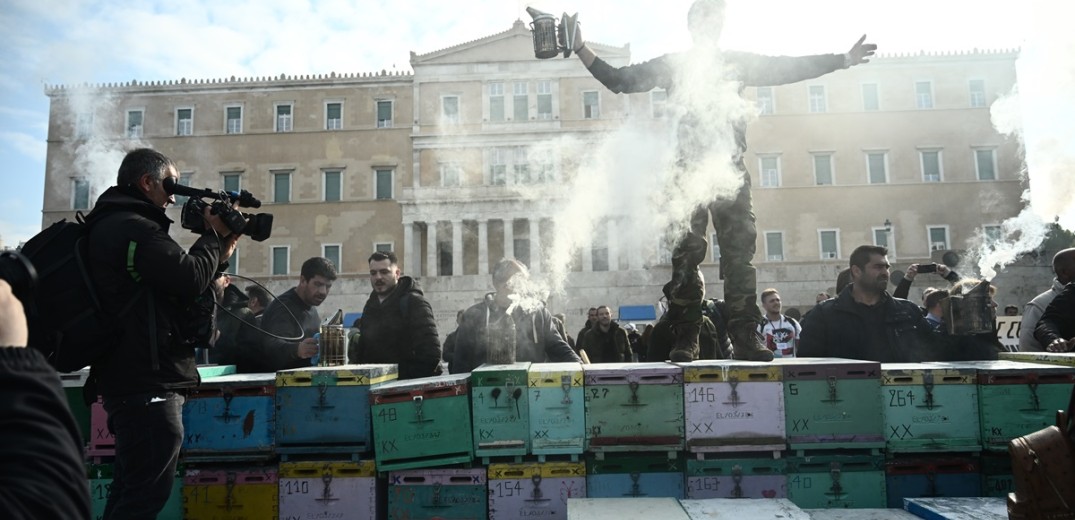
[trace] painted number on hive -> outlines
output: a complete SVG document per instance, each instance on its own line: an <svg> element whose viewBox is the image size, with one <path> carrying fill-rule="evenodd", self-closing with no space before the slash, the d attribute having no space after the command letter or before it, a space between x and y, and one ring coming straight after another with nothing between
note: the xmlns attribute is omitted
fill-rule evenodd
<svg viewBox="0 0 1075 520"><path fill-rule="evenodd" d="M890 398L889 407L901 407L914 404L914 398L913 391L906 390L889 389Z"/></svg>
<svg viewBox="0 0 1075 520"><path fill-rule="evenodd" d="M286 480L281 483L282 491L289 495L294 494L309 494L309 482L305 480Z"/></svg>
<svg viewBox="0 0 1075 520"><path fill-rule="evenodd" d="M694 403L703 402L707 402L711 403L717 401L717 396L715 390L712 388L700 387L695 387L690 390L689 394L690 402Z"/></svg>
<svg viewBox="0 0 1075 520"><path fill-rule="evenodd" d="M396 409L392 408L382 408L379 412L377 416L381 418L382 422L392 422L397 420L397 413Z"/></svg>
<svg viewBox="0 0 1075 520"><path fill-rule="evenodd" d="M812 488L812 477L806 477L796 476L789 479L789 483L790 487L797 489L808 489Z"/></svg>
<svg viewBox="0 0 1075 520"><path fill-rule="evenodd" d="M497 482L494 487L497 497L507 497L518 496L522 494L522 487L520 482L516 481L517 482Z"/></svg>

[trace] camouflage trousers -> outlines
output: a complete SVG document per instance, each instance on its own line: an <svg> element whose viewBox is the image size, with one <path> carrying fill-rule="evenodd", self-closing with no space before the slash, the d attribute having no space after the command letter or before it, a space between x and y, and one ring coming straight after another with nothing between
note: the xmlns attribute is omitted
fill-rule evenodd
<svg viewBox="0 0 1075 520"><path fill-rule="evenodd" d="M691 216L691 232L705 238L710 215L711 215L720 252L720 270L724 283L724 299L729 309L728 326L745 321L759 323L763 317L757 305L756 268L751 264L756 251L756 218L752 208L751 187L750 177L743 161L739 159L736 165L745 180L734 200L718 200L698 208Z"/></svg>

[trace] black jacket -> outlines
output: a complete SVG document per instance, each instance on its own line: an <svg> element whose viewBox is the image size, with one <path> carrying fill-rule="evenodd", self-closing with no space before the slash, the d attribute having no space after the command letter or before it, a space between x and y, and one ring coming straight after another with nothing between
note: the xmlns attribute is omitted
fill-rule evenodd
<svg viewBox="0 0 1075 520"><path fill-rule="evenodd" d="M255 330L253 337L249 331L241 336L243 354L239 359L246 362L237 367L239 372L275 372L281 370L306 367L311 366L311 360L300 358L297 353L297 345L302 340L290 341L265 335ZM266 331L281 337L292 338L301 336L302 339L309 338L320 332L320 320L317 309L304 303L293 288L282 294L268 305L260 320L261 327Z"/></svg>
<svg viewBox="0 0 1075 520"><path fill-rule="evenodd" d="M399 278L396 286L382 303L375 291L371 294L363 309L359 338L356 345L350 347L349 358L352 363L389 363L398 365L398 379L410 379L440 375L441 347L436 321L430 304L425 298L417 280L407 276Z"/></svg>
<svg viewBox="0 0 1075 520"><path fill-rule="evenodd" d="M632 361L631 352L626 331L613 321L607 332L602 331L600 324L596 324L587 331L579 350L585 351L591 363L619 363Z"/></svg>
<svg viewBox="0 0 1075 520"><path fill-rule="evenodd" d="M32 519L44 518L89 519L91 513L89 492L82 460L82 440L56 373L36 348L0 348L0 462L0 510L5 518Z"/></svg>
<svg viewBox="0 0 1075 520"><path fill-rule="evenodd" d="M136 298L140 299L120 321L121 330L112 354L93 365L92 373L101 394L107 396L181 389L196 386L200 381L196 367L193 347L183 330L190 321L185 309L195 298L206 290L219 271L220 241L211 230L203 234L187 252L168 235L171 221L160 207L155 206L142 193L131 187L111 187L100 196L88 218L93 225L88 240L91 274L104 308L117 312ZM155 328L157 351L151 352L150 330ZM149 310L152 306L155 327L150 325Z"/></svg>
<svg viewBox="0 0 1075 520"><path fill-rule="evenodd" d="M491 341L499 342L493 348L500 350L514 349L515 362L581 362L580 358L570 347L554 326L554 319L547 309L543 307L530 313L517 306L509 317L496 303L491 292L483 301L469 308L464 314L463 322L457 331L454 359L450 372L455 373L469 372L486 362ZM512 340L495 331L512 332L509 337L514 339L514 345L499 344Z"/></svg>
<svg viewBox="0 0 1075 520"><path fill-rule="evenodd" d="M1048 346L1053 341L1060 338L1069 340L1075 337L1075 282L1066 284L1063 291L1053 299L1036 325L1034 333L1035 338L1043 348Z"/></svg>

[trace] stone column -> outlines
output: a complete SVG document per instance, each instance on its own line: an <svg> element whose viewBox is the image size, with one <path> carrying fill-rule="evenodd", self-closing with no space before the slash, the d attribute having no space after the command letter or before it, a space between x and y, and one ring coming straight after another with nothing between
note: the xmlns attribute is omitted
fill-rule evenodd
<svg viewBox="0 0 1075 520"><path fill-rule="evenodd" d="M540 217L532 217L528 219L529 223L530 247L530 271L533 273L541 273L541 250L540 227Z"/></svg>
<svg viewBox="0 0 1075 520"><path fill-rule="evenodd" d="M418 255L415 254L417 249L414 245L414 222L404 222L403 227L403 245L404 257L403 261L404 265L404 272L417 274L421 272L417 262Z"/></svg>
<svg viewBox="0 0 1075 520"><path fill-rule="evenodd" d="M503 219L504 227L504 257L507 259L515 259L514 244L514 218L508 217Z"/></svg>
<svg viewBox="0 0 1075 520"><path fill-rule="evenodd" d="M438 276L438 269L437 232L437 221L427 221L426 225L427 229L427 235L426 239L427 247L427 255L426 275L432 277Z"/></svg>
<svg viewBox="0 0 1075 520"><path fill-rule="evenodd" d="M458 276L463 274L463 257L462 220L451 220L452 230L452 276Z"/></svg>
<svg viewBox="0 0 1075 520"><path fill-rule="evenodd" d="M489 260L488 243L488 221L479 219L478 222L478 275L487 275L488 273Z"/></svg>
<svg viewBox="0 0 1075 520"><path fill-rule="evenodd" d="M581 264L582 272L593 272L593 240L591 237L591 241L581 246Z"/></svg>
<svg viewBox="0 0 1075 520"><path fill-rule="evenodd" d="M609 218L606 224L607 238L608 271L619 271L619 242L617 233L618 227L616 218Z"/></svg>

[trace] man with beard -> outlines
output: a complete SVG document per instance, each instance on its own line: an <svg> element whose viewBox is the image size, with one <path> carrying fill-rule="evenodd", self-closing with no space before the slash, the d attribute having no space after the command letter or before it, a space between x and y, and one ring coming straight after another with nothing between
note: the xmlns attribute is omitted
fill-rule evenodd
<svg viewBox="0 0 1075 520"><path fill-rule="evenodd" d="M586 333L581 345L581 350L585 351L591 363L619 363L631 361L630 343L626 331L616 322L611 319L610 307L602 305L597 308L597 321Z"/></svg>
<svg viewBox="0 0 1075 520"><path fill-rule="evenodd" d="M743 158L746 147L746 110L724 100L735 96L716 96L728 86L740 91L747 86L772 86L798 82L866 62L877 46L864 43L865 35L847 53L796 57L775 57L720 50L718 44L722 29L725 7L725 0L695 0L688 13L688 27L695 46L685 53L664 55L640 64L616 68L598 58L585 43L577 26L572 49L595 78L614 93L636 93L664 87L671 99L686 110L678 125L678 167L681 178L730 153L729 167L741 177L742 183L732 200L717 200L696 208L690 219L690 231L681 238L672 259L674 279L664 290L671 306L667 314L676 340L669 356L674 361L690 362L697 352L704 288L695 259L703 258L709 249L704 238L711 213L721 255L720 263L725 279L725 299L730 312L728 319L735 360L772 361L773 353L763 345L756 329L762 319L756 300L756 271L751 262L755 252L757 234L750 193L750 179ZM734 126L734 142L722 143L718 137L729 134L728 124Z"/></svg>
<svg viewBox="0 0 1075 520"><path fill-rule="evenodd" d="M835 298L821 302L804 319L798 349L798 357L835 357L875 361L884 363L925 361L944 358L942 335L935 332L916 304L907 300L892 297L886 290L889 280L890 265L887 258L887 249L881 246L863 245L855 249L850 258L851 283Z"/></svg>
<svg viewBox="0 0 1075 520"><path fill-rule="evenodd" d="M337 275L335 266L326 258L314 257L305 261L302 266L298 285L282 294L269 305L262 316L261 325L265 331L283 337L302 337L298 342L267 336L260 341L261 352L246 359L247 364L238 366L239 372L274 372L286 369L306 367L311 365L310 359L318 353L318 345L313 335L320 333L320 319L316 308L326 299Z"/></svg>
<svg viewBox="0 0 1075 520"><path fill-rule="evenodd" d="M395 253L378 251L372 254L368 260L373 291L364 307L359 329L358 341L350 347L349 358L350 363L374 364L379 363L398 364L398 379L410 379L440 375L442 351L435 318L431 307L417 281L408 276L402 276Z"/></svg>

